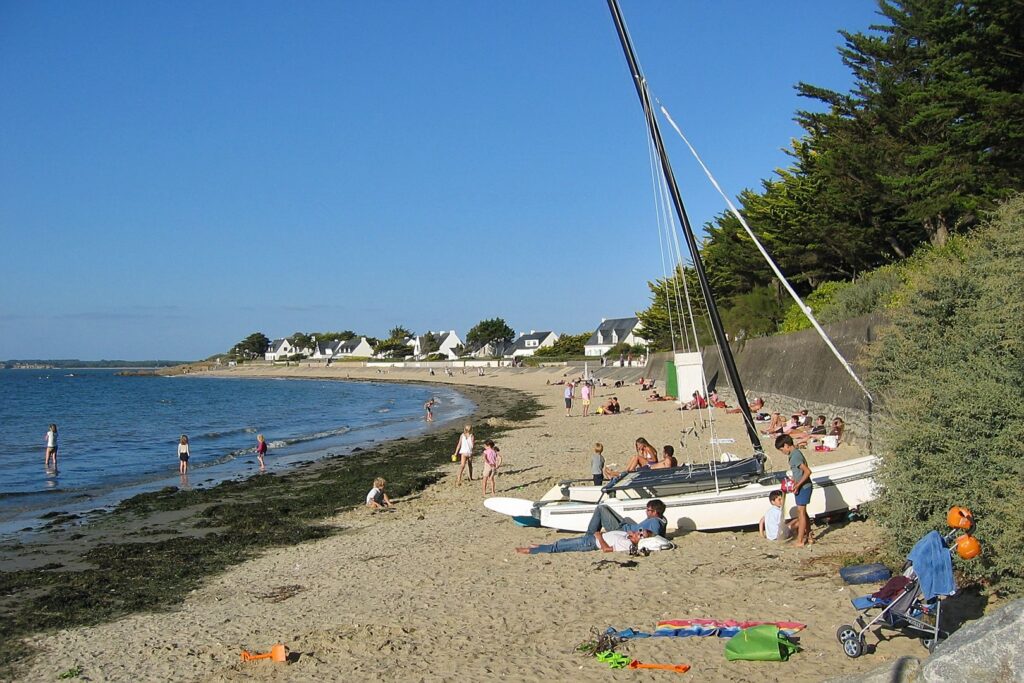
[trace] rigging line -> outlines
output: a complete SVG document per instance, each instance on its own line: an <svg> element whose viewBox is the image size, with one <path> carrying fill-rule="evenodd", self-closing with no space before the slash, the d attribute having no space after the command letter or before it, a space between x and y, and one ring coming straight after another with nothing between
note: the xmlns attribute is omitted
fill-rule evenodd
<svg viewBox="0 0 1024 683"><path fill-rule="evenodd" d="M692 305L692 300L685 275L685 261L682 248L679 241L679 234L674 219L669 215L671 241L674 247L674 255L677 267L674 284L677 300L679 302L679 281L682 281L683 294L682 299L686 305L695 351L701 355L700 378L700 385L706 398L708 394L707 378L703 366L703 357L697 331ZM720 452L717 442L715 423L709 408L702 409L696 407L698 418L702 424L706 424L710 435L707 451L702 437L697 439L697 454L701 460L713 461L718 459ZM668 202L668 192L667 181L662 177L661 186L665 201ZM689 339L686 339L687 349L689 350ZM703 415L703 410L707 410L707 417ZM685 397L678 397L682 402ZM683 304L679 303L680 309Z"/></svg>
<svg viewBox="0 0 1024 683"><path fill-rule="evenodd" d="M810 309L793 289L788 281L779 269L748 224L718 183L693 146L681 131L668 112L664 105L659 102L659 107L669 123L690 150L712 184L725 201L730 211L739 221L773 271L831 351L841 364L862 390L870 402L874 402L872 395L845 358L837 349L828 335L822 328Z"/></svg>
<svg viewBox="0 0 1024 683"><path fill-rule="evenodd" d="M722 323L703 264L697 254L698 247L694 233L680 195L659 127L657 118L646 87L646 82L633 49L617 0L607 0L626 61L642 108L649 133L657 149L663 175L671 193L672 202L689 250L694 256L693 264L712 322L712 330L719 346L725 371L729 374L737 395L737 402L746 419L745 426L751 446L757 454L763 452L760 439L748 414L750 409L743 391L741 379L725 335Z"/></svg>
<svg viewBox="0 0 1024 683"><path fill-rule="evenodd" d="M659 245L663 275L668 282L667 267L670 258L666 258L666 249L664 232L665 220L665 210L658 186L658 172L656 164L654 144L647 135L653 197L655 204L656 221L658 229ZM675 341L675 329L673 321L672 303L666 293L666 309L668 316L670 340L673 348L673 354L676 350Z"/></svg>
<svg viewBox="0 0 1024 683"><path fill-rule="evenodd" d="M666 220L664 228L670 248L673 265L671 279L666 281L666 285L671 284L671 290L678 313L679 323L678 335L687 352L691 350L690 342L687 336L686 319L683 312L684 302L689 311L689 295L685 288L685 279L683 283L684 289L681 295L679 288L679 280L676 276L682 260L674 218L667 209L670 201L666 182L662 176L659 186L662 204L666 207ZM666 301L669 297L669 287L666 286ZM689 316L691 328L692 328L692 310ZM674 339L672 347L675 351ZM677 332L673 329L673 335Z"/></svg>

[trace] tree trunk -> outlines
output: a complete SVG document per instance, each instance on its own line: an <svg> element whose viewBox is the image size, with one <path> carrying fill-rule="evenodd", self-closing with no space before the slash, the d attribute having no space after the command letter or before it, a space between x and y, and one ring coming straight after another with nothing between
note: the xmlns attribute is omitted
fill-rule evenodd
<svg viewBox="0 0 1024 683"><path fill-rule="evenodd" d="M945 245L950 236L949 228L944 216L940 214L933 219L925 221L924 226L929 236L932 245L938 247Z"/></svg>

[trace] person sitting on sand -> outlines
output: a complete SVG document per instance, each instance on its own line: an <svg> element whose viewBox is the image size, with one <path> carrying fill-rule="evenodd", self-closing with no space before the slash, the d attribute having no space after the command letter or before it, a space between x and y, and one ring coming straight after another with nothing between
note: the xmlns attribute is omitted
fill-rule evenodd
<svg viewBox="0 0 1024 683"><path fill-rule="evenodd" d="M829 436L837 436L836 443L841 442L845 428L845 423L843 419L837 416L833 418L832 424L832 428L829 432Z"/></svg>
<svg viewBox="0 0 1024 683"><path fill-rule="evenodd" d="M670 445L665 445L663 448L662 457L660 461L649 466L650 469L664 469L678 467L678 462L674 455L674 447Z"/></svg>
<svg viewBox="0 0 1024 683"><path fill-rule="evenodd" d="M619 414L621 411L617 397L612 397L608 402L597 411L600 414L608 415L615 414Z"/></svg>
<svg viewBox="0 0 1024 683"><path fill-rule="evenodd" d="M646 466L650 466L655 464L659 461L657 451L644 437L639 437L635 442L635 447L636 453L631 459L627 465L627 471L632 472Z"/></svg>
<svg viewBox="0 0 1024 683"><path fill-rule="evenodd" d="M652 464L642 465L636 469L643 469L650 470L674 468L678 466L678 462L674 455L674 448L670 445L664 445L663 450L662 459ZM613 479L623 474L608 468L604 468L604 476L609 479ZM627 472L636 471L627 469Z"/></svg>
<svg viewBox="0 0 1024 683"><path fill-rule="evenodd" d="M748 405L751 413L757 416L765 404L764 399L756 396ZM729 408L726 413L733 414L737 414L741 412L741 408L737 407L735 408Z"/></svg>
<svg viewBox="0 0 1024 683"><path fill-rule="evenodd" d="M707 407L707 400L703 397L699 391L694 391L692 395L692 400L681 406L680 410L686 410L703 409Z"/></svg>
<svg viewBox="0 0 1024 683"><path fill-rule="evenodd" d="M366 506L375 509L383 509L392 507L392 504L385 492L386 480L379 477L374 479L373 486L366 497Z"/></svg>
<svg viewBox="0 0 1024 683"><path fill-rule="evenodd" d="M759 532L761 536L771 541L780 540L787 540L794 535L797 524L796 518L787 523L783 523L783 509L784 493L780 490L774 490L769 495L770 506L768 510L759 522Z"/></svg>
<svg viewBox="0 0 1024 683"><path fill-rule="evenodd" d="M606 505L602 504L597 505L588 524L587 533L592 534L602 530L607 531L643 531L650 535L664 536L668 524L664 516L666 505L659 499L653 499L647 502L645 513L645 519L640 522L636 522L632 519L619 517L617 513Z"/></svg>
<svg viewBox="0 0 1024 683"><path fill-rule="evenodd" d="M709 394L708 401L709 405L713 407L722 409L728 407L726 403L718 396L717 391L712 390Z"/></svg>
<svg viewBox="0 0 1024 683"><path fill-rule="evenodd" d="M762 434L769 435L778 435L782 434L782 430L785 423L779 412L773 412L771 418L771 419L765 430L762 430Z"/></svg>
<svg viewBox="0 0 1024 683"><path fill-rule="evenodd" d="M815 425L806 432L795 432L791 433L798 448L802 448L807 446L809 442L817 441L816 436L823 436L827 433L826 419L826 415L818 415L815 420Z"/></svg>
<svg viewBox="0 0 1024 683"><path fill-rule="evenodd" d="M604 552L630 552L635 548L641 539L651 535L644 531L609 531L592 533L579 537L558 539L554 544L533 545L526 547L517 547L516 552L520 554L530 554L595 551L600 550Z"/></svg>
<svg viewBox="0 0 1024 683"><path fill-rule="evenodd" d="M648 396L646 400L651 401L661 401L668 400L662 396L656 391L652 391Z"/></svg>
<svg viewBox="0 0 1024 683"><path fill-rule="evenodd" d="M801 428L800 414L793 414L782 427L782 434L790 434L794 432L799 432Z"/></svg>

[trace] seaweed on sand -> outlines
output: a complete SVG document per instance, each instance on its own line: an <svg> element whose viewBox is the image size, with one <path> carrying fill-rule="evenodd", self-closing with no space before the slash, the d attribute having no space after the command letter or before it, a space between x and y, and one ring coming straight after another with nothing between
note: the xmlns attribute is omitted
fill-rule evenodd
<svg viewBox="0 0 1024 683"><path fill-rule="evenodd" d="M172 608L209 576L252 557L269 547L293 545L335 534L341 528L323 522L339 510L361 505L368 483L380 475L387 479L391 496L398 498L420 490L444 476L437 469L449 460L452 436L446 432L381 444L352 456L327 459L314 467L298 468L282 475L260 475L241 481L229 481L209 489L179 490L173 487L133 497L98 522L105 530L144 526L153 539L146 541L128 531L121 533L122 542L94 542L77 558L61 557L69 567L73 558L86 562L85 568L69 571L55 571L52 565L30 570L0 572L0 680L14 679L16 667L31 655L21 639L38 632L102 623L137 611L158 611ZM479 404L499 413L502 419L517 422L529 419L540 409L535 400L517 392L478 388L467 390ZM477 414L478 438L496 438L504 429L485 426L487 415ZM158 513L172 512L173 522L161 524ZM88 535L89 524L78 529ZM161 537L161 528L172 538Z"/></svg>

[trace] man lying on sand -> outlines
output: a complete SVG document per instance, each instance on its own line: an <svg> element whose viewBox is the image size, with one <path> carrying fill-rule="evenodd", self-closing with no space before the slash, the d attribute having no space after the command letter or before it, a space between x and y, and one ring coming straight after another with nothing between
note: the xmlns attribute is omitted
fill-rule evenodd
<svg viewBox="0 0 1024 683"><path fill-rule="evenodd" d="M650 536L650 532L645 530L637 531L616 531L598 532L575 538L560 539L552 544L532 545L528 547L516 547L516 552L520 554L528 554L593 551L600 550L604 552L616 552L629 551L639 543L640 539Z"/></svg>

